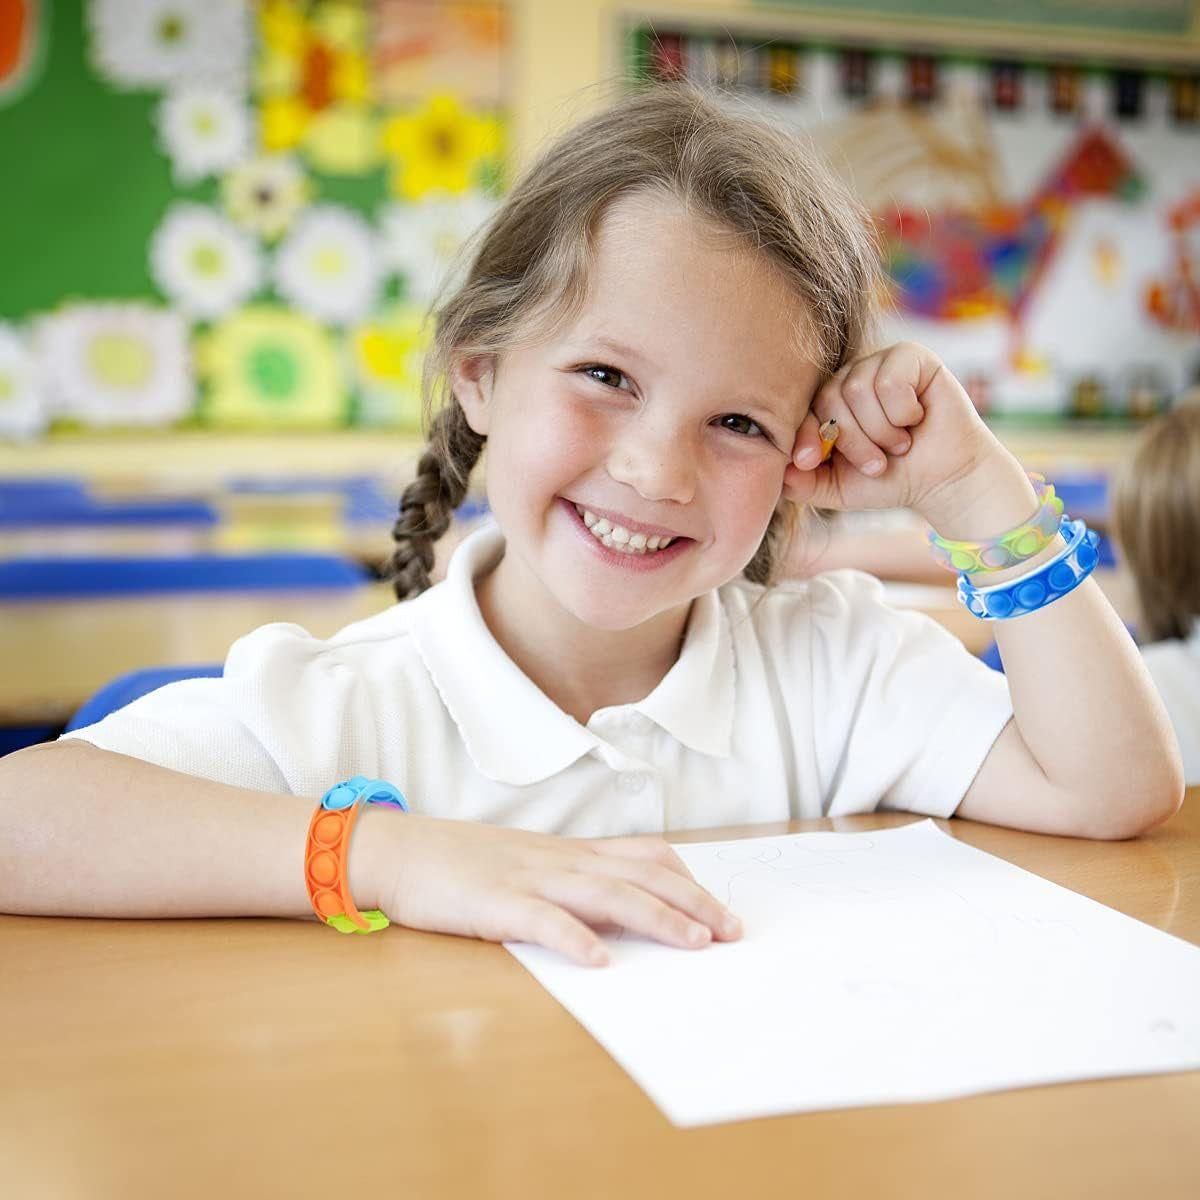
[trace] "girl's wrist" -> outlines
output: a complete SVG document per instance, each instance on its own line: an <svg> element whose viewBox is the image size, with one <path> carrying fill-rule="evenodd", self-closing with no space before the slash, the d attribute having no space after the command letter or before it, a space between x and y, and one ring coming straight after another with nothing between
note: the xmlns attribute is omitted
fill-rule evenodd
<svg viewBox="0 0 1200 1200"><path fill-rule="evenodd" d="M1010 454L985 464L931 491L915 509L940 537L957 541L981 541L992 538L1029 521L1039 508L1038 494L1024 469ZM988 574L999 583L1002 572L993 572Z"/></svg>

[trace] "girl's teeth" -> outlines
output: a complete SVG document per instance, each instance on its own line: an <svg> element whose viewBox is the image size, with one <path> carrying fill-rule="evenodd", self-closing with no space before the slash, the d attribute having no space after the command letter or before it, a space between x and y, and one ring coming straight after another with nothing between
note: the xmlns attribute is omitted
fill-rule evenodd
<svg viewBox="0 0 1200 1200"><path fill-rule="evenodd" d="M634 554L643 554L666 548L674 539L667 537L652 536L648 537L640 533L632 533L619 526L614 526L604 518L598 518L592 513L575 505L576 509L593 535L607 547L618 552Z"/></svg>

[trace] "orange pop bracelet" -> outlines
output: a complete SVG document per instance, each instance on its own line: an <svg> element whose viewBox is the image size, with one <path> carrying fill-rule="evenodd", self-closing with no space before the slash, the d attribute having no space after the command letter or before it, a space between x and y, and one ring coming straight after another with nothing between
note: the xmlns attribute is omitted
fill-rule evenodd
<svg viewBox="0 0 1200 1200"><path fill-rule="evenodd" d="M306 891L315 913L323 921L343 933L369 933L389 926L388 918L379 910L358 911L351 897L347 877L348 849L352 831L362 804L376 804L408 811L408 806L402 793L389 782L356 776L331 788L325 793L310 822L307 834L304 865Z"/></svg>

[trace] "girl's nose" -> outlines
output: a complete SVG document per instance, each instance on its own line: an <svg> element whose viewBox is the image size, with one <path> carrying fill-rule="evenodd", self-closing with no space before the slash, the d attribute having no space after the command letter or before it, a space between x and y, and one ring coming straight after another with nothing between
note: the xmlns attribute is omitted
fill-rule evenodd
<svg viewBox="0 0 1200 1200"><path fill-rule="evenodd" d="M608 471L612 478L633 488L645 499L686 503L691 501L695 492L699 450L687 436L677 429L653 431L646 422L638 422L613 446L609 456Z"/></svg>

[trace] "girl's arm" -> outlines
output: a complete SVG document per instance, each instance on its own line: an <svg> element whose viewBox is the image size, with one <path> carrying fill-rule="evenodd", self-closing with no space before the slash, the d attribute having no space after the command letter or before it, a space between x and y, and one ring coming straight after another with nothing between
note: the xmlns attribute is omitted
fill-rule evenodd
<svg viewBox="0 0 1200 1200"><path fill-rule="evenodd" d="M965 817L1039 832L1119 839L1140 833L1179 810L1185 784L1178 747L1167 714L1126 630L1093 579L1088 579L1069 594L1026 616L991 622L1004 661L1015 717L999 736L956 812ZM829 508L912 508L945 539L982 540L1024 524L1037 507L1037 494L1020 464L983 423L960 384L931 351L914 343L901 343L844 367L820 389L798 431L791 464L785 468L784 491L791 499ZM1023 575L1063 547L1058 536L1039 556L1009 570L976 578L984 586ZM818 425L833 416L841 428L834 458L822 466Z"/></svg>
<svg viewBox="0 0 1200 1200"><path fill-rule="evenodd" d="M1015 716L997 739L957 811L958 816L1040 832L1100 838L1132 837L1173 814L1182 802L1185 778L1170 720L1133 641L1096 582L1090 577L1067 595L1026 616L991 622L1003 660ZM1037 506L1034 488L1015 462L997 458L991 468L963 481L923 514L948 539L973 538L1020 525ZM992 573L978 581L989 586L1024 574L1062 549L1061 536L1037 557L1009 571Z"/></svg>
<svg viewBox="0 0 1200 1200"><path fill-rule="evenodd" d="M258 792L199 779L74 740L23 750L0 759L0 912L24 915L66 915L92 917L312 916L303 880L303 854L317 799ZM380 909L397 925L482 938L536 942L590 966L606 962L604 944L591 926L614 925L684 948L740 937L738 920L697 883L665 840L648 837L582 840L410 814L368 805L360 812L350 843L347 883L359 909Z"/></svg>

